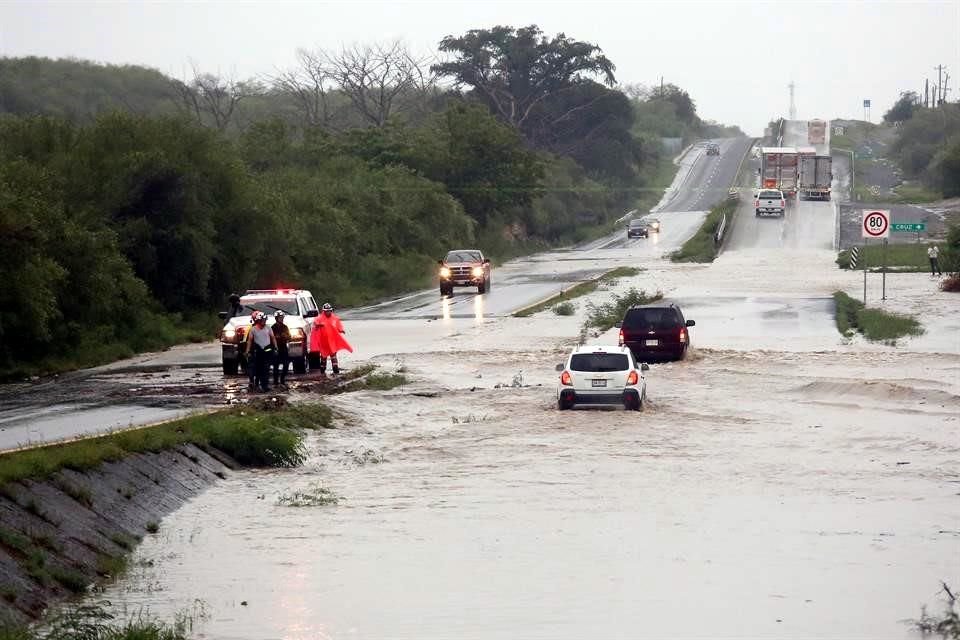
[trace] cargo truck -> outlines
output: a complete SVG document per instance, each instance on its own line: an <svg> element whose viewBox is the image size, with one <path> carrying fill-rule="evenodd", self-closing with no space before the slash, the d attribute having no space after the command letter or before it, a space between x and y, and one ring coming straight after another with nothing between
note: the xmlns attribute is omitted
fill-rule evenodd
<svg viewBox="0 0 960 640"><path fill-rule="evenodd" d="M832 156L802 155L799 160L798 191L800 199L814 199L831 200L832 169Z"/></svg>
<svg viewBox="0 0 960 640"><path fill-rule="evenodd" d="M797 192L798 151L792 147L761 147L760 189L776 189L782 191L785 196L795 196Z"/></svg>
<svg viewBox="0 0 960 640"><path fill-rule="evenodd" d="M826 139L826 121L815 119L808 121L808 144L815 145L825 144Z"/></svg>

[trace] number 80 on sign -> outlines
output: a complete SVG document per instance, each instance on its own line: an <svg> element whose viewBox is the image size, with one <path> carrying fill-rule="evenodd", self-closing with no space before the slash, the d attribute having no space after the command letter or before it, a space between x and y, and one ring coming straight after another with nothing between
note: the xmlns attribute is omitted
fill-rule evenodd
<svg viewBox="0 0 960 640"><path fill-rule="evenodd" d="M888 238L890 231L890 210L864 210L862 221L862 238Z"/></svg>

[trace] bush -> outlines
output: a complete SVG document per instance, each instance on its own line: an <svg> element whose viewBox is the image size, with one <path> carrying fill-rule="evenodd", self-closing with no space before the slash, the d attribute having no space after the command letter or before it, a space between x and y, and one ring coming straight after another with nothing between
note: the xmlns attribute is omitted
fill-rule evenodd
<svg viewBox="0 0 960 640"><path fill-rule="evenodd" d="M575 314L576 308L574 304L570 302L563 302L553 307L553 311L556 315L563 316L571 316Z"/></svg>
<svg viewBox="0 0 960 640"><path fill-rule="evenodd" d="M737 207L737 201L727 200L712 208L696 233L683 244L681 248L671 254L671 260L675 262L712 262L718 254L719 246L715 241L715 235L724 216L726 216L728 224Z"/></svg>
<svg viewBox="0 0 960 640"><path fill-rule="evenodd" d="M606 331L622 320L626 312L630 307L655 302L663 298L662 293L658 291L655 295L647 295L645 291L632 288L622 295L613 294L610 302L599 305L588 304L587 319L584 324L584 328L595 328L601 331Z"/></svg>
<svg viewBox="0 0 960 640"><path fill-rule="evenodd" d="M847 338L858 330L870 341L890 341L908 335L918 335L923 333L922 326L915 318L903 315L892 313L879 309L865 307L861 302L852 298L845 293L837 291L833 296L835 303L835 321L839 332Z"/></svg>

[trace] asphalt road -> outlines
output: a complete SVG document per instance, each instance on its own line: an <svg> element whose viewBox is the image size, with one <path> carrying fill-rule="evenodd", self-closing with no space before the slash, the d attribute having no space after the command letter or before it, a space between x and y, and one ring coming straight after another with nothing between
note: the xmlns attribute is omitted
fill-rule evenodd
<svg viewBox="0 0 960 640"><path fill-rule="evenodd" d="M835 235L837 208L836 201L820 201L788 199L786 212L783 218L766 217L760 218L755 216L752 197L746 193L741 201L725 250L729 251L782 248L787 249L832 249ZM798 147L807 146L807 121L787 121L784 132L784 145ZM829 154L829 125L826 145L817 145L818 153ZM760 162L751 156L748 165L755 174Z"/></svg>
<svg viewBox="0 0 960 640"><path fill-rule="evenodd" d="M728 138L710 140L719 144L721 152L720 156L707 156L704 148L696 147L689 152L695 160L685 180L676 191L674 196L662 207L661 212L706 211L726 197L730 187L734 184L742 159L752 145L752 138Z"/></svg>

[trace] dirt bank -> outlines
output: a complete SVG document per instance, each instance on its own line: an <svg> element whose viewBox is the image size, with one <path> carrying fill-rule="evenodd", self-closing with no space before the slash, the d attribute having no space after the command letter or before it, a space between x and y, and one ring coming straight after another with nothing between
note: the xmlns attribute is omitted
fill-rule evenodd
<svg viewBox="0 0 960 640"><path fill-rule="evenodd" d="M121 460L106 463L86 472L64 469L43 481L23 481L4 485L0 497L0 622L22 623L39 617L50 603L86 591L87 585L122 570L128 552L155 528L160 519L227 474L235 464L218 452L206 451L195 445L183 445L174 449L153 453L134 454Z"/></svg>

